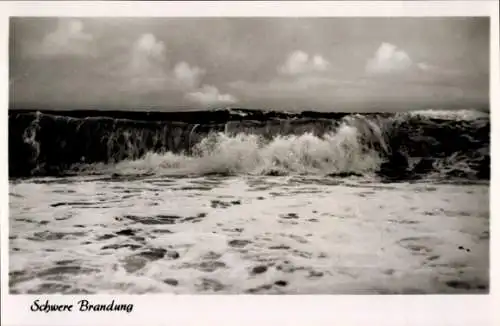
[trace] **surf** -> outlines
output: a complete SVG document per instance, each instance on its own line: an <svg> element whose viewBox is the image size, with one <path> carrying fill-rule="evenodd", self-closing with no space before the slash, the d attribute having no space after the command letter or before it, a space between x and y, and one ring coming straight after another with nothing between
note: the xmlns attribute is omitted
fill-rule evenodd
<svg viewBox="0 0 500 326"><path fill-rule="evenodd" d="M197 119L196 113L176 113L153 119L147 113L133 117L100 112L100 116L71 116L73 113L35 112L10 112L9 117L9 177L52 176L87 173L198 175L217 174L280 175L301 174L324 175L380 175L392 179L412 179L431 176L445 178L488 179L490 166L489 141L490 123L488 113L473 110L447 111L426 110L401 113L351 114L308 112L295 114L279 112L230 110L207 112Z"/></svg>

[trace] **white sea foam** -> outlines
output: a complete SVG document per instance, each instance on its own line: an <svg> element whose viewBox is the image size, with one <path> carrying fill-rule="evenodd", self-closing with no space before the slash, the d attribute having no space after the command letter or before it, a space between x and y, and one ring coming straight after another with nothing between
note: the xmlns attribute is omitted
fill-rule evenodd
<svg viewBox="0 0 500 326"><path fill-rule="evenodd" d="M290 294L381 293L431 293L484 292L488 287L488 240L489 234L488 187L483 185L462 186L418 184L368 184L356 179L324 180L320 177L238 177L219 178L176 178L154 177L131 181L90 181L79 177L63 180L49 178L10 183L10 254L11 290L20 293L75 293L85 291L93 293L286 293ZM151 250L167 250L165 257L137 255ZM252 272L257 266L267 266L258 273ZM175 251L178 257L167 255Z"/></svg>
<svg viewBox="0 0 500 326"><path fill-rule="evenodd" d="M405 114L412 116L418 116L423 117L444 119L451 120L474 120L480 118L488 118L490 113L476 110L469 109L469 110L465 109L461 110L441 110L429 109L427 110L419 110L411 111Z"/></svg>
<svg viewBox="0 0 500 326"><path fill-rule="evenodd" d="M127 174L146 173L150 172L162 174L193 175L200 175L213 173L228 174L248 174L252 175L273 174L323 174L343 172L369 173L377 170L382 162L382 154L373 147L376 142L380 148L386 148L383 137L377 126L366 121L353 119L347 123L343 123L335 133L328 133L321 137L316 136L311 133L284 136L279 135L268 141L258 135L241 133L234 135L223 133L216 133L210 134L194 147L190 155L168 153L148 153L139 160L127 160L120 162L113 167L118 173ZM371 143L362 141L367 138Z"/></svg>

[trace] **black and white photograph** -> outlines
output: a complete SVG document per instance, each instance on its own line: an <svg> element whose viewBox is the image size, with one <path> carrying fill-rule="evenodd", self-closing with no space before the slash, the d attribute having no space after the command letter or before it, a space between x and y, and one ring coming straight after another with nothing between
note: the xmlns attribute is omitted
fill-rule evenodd
<svg viewBox="0 0 500 326"><path fill-rule="evenodd" d="M8 146L8 290L11 295L90 294L362 295L401 294L489 294L490 282L490 17L84 17L16 17L9 17Z"/></svg>

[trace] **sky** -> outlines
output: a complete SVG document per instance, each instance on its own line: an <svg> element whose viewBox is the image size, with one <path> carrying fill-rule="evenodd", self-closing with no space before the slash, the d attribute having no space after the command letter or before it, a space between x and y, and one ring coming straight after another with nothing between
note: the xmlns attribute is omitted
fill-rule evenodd
<svg viewBox="0 0 500 326"><path fill-rule="evenodd" d="M29 18L15 17L10 20L9 74L10 108L96 109L150 109L167 111L229 107L287 110L350 111L391 111L425 108L486 107L489 102L489 19L480 17L446 18L376 18L370 17L292 18Z"/></svg>

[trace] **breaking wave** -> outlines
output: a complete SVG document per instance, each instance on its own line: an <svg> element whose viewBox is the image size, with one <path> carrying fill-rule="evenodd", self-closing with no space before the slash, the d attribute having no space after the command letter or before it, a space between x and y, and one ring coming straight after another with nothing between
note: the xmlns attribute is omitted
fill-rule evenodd
<svg viewBox="0 0 500 326"><path fill-rule="evenodd" d="M9 173L11 177L80 174L107 174L130 175L153 174L172 175L241 174L264 175L312 174L327 175L376 175L393 180L403 180L434 177L445 178L488 179L490 170L489 135L490 127L489 114L477 111L418 111L394 114L323 114L319 113L278 115L264 115L259 111L241 110L229 112L225 121L210 118L207 114L196 122L196 112L178 121L166 120L131 119L110 116L76 117L36 112L12 112L9 117Z"/></svg>

